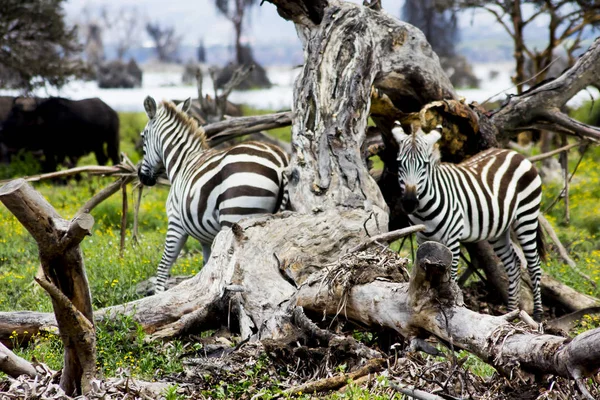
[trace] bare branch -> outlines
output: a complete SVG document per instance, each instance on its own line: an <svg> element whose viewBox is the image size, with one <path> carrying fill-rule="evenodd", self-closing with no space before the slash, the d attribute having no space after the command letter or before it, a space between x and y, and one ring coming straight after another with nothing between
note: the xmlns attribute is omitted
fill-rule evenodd
<svg viewBox="0 0 600 400"><path fill-rule="evenodd" d="M232 118L206 125L203 127L207 136L210 141L212 147L222 142L238 136L291 125L293 115L292 111L280 113L254 116Z"/></svg>
<svg viewBox="0 0 600 400"><path fill-rule="evenodd" d="M574 66L567 70L557 78L535 87L520 95L514 96L501 108L493 113L491 120L499 132L499 139L507 138L524 127L534 123L549 121L566 128L574 134L597 141L600 139L600 128L591 127L574 120L559 112L563 105L580 91L591 85L600 81L600 71L597 67L600 63L600 38L597 38L587 51L578 59Z"/></svg>
<svg viewBox="0 0 600 400"><path fill-rule="evenodd" d="M528 157L528 161L535 162L540 161L551 157L555 155L569 150L572 148L577 147L582 145L583 141L573 143L559 148L545 153L534 156Z"/></svg>

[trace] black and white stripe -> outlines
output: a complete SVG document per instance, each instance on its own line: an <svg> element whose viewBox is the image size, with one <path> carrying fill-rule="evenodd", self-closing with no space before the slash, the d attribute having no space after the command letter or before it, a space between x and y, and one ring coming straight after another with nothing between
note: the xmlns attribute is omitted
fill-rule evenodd
<svg viewBox="0 0 600 400"><path fill-rule="evenodd" d="M510 227L514 231L524 253L533 286L534 304L534 316L539 319L542 314L540 286L541 273L540 260L545 254L538 221L539 208L541 199L541 180L533 164L517 152L501 149L489 149L459 164L441 163L439 152L435 145L442 136L436 129L425 135L421 129L411 135L405 134L401 127L397 125L392 132L399 146L398 161L398 176L401 192L401 204L412 224L424 224L427 230L417 235L419 243L428 240L438 241L449 247L453 254L452 275L456 280L456 270L459 259L461 242L476 242L488 239L505 267L509 277L509 310L518 308L520 289L520 263L510 239Z"/></svg>
<svg viewBox="0 0 600 400"><path fill-rule="evenodd" d="M170 102L162 102L158 108L154 100L148 96L143 103L149 120L142 134L144 155L138 174L141 182L148 186L154 185L158 176L165 171L171 185L166 206L168 225L164 252L158 268L156 291L163 291L171 268L189 235L201 242L205 262L209 260L213 240L222 227L229 227L244 217L257 214L273 213L286 207L288 199L286 180L282 170L289 164L287 154L277 146L258 142L246 142L222 150L208 149L204 132L185 112L190 103L190 98L176 106Z"/></svg>

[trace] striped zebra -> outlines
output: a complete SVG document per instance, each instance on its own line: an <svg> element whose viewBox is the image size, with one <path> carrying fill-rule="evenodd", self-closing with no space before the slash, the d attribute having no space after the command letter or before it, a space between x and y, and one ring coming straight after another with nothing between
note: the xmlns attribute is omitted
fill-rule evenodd
<svg viewBox="0 0 600 400"><path fill-rule="evenodd" d="M452 277L456 279L461 242L476 242L488 239L505 267L509 278L509 311L518 308L520 289L520 263L510 239L510 227L514 230L525 255L528 271L533 285L534 307L534 317L539 320L542 316L540 285L541 274L540 257L545 258L545 250L538 221L538 217L541 198L541 180L533 164L517 152L501 149L488 149L459 164L441 163L439 151L435 145L442 135L436 129L426 134L420 129L411 135L405 134L401 126L397 125L391 132L399 145L398 162L398 178L400 186L402 208L407 213L412 224L425 224L426 230L417 234L419 244L426 240L438 241L449 247L453 254Z"/></svg>
<svg viewBox="0 0 600 400"><path fill-rule="evenodd" d="M243 143L221 150L209 149L204 131L195 120L186 114L192 101L188 99L176 106L173 102L163 101L158 107L153 98L149 96L143 102L149 120L142 133L144 155L138 173L141 184L148 186L154 185L159 175L165 172L171 185L166 204L168 224L164 251L158 268L156 290L163 291L172 266L189 236L201 241L205 263L209 260L212 242L219 231L224 227L229 227L244 217L257 214L273 213L286 207L288 199L286 180L283 170L288 165L288 158L285 152L273 145L256 142Z"/></svg>

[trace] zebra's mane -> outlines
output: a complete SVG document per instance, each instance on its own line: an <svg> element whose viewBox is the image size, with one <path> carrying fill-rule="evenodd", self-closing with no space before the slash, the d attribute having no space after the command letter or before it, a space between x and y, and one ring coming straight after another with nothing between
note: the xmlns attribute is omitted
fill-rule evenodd
<svg viewBox="0 0 600 400"><path fill-rule="evenodd" d="M407 138L405 142L406 144L404 148L403 153L408 154L410 153L421 154L425 153L429 147L424 138L429 134L424 133L421 129L413 129L412 133L410 134L410 138ZM432 153L428 155L429 158L435 166L440 163L441 157L438 144L435 144L432 149Z"/></svg>
<svg viewBox="0 0 600 400"><path fill-rule="evenodd" d="M207 138L204 130L193 117L191 117L186 113L177 109L176 105L171 101L163 100L161 103L167 114L168 118L172 118L179 122L188 128L193 134L195 136L199 138L201 142L203 148L208 149Z"/></svg>

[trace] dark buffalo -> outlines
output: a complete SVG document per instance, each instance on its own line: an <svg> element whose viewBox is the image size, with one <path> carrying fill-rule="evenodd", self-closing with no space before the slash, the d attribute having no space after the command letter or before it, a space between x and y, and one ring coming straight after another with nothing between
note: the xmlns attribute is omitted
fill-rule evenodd
<svg viewBox="0 0 600 400"><path fill-rule="evenodd" d="M17 104L25 110L33 110L42 100L41 98L33 97L22 97L4 96L0 96L0 132L3 124L9 116L14 105ZM0 141L0 163L4 163L8 164L17 151L13 149L8 148L4 143Z"/></svg>
<svg viewBox="0 0 600 400"><path fill-rule="evenodd" d="M0 141L14 149L25 149L31 151L42 150L44 157L42 167L45 172L51 172L56 170L58 164L65 163L70 167L74 166L81 156L94 152L98 164L105 165L110 157L113 164L120 163L119 150L119 120L118 115L114 110L101 100L97 98L93 98L75 101L57 97L51 97L40 102L34 109L30 110L17 102L13 104L10 114L4 123L0 132Z"/></svg>

